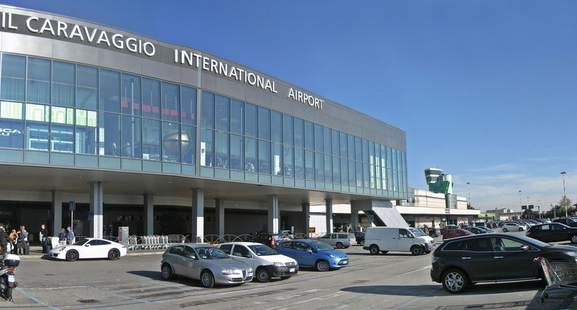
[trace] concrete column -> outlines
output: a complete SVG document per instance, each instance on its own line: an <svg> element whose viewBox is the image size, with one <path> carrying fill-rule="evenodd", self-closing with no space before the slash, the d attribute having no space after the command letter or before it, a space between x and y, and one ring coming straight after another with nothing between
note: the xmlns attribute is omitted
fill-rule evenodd
<svg viewBox="0 0 577 310"><path fill-rule="evenodd" d="M92 224L90 227L90 236L97 238L103 238L103 188L101 182L91 182L90 185L91 189L90 196L90 211L92 220Z"/></svg>
<svg viewBox="0 0 577 310"><path fill-rule="evenodd" d="M59 233L63 227L62 222L62 192L53 190L52 193L52 206L51 211L53 215L52 218L52 235L50 236L58 236Z"/></svg>
<svg viewBox="0 0 577 310"><path fill-rule="evenodd" d="M332 199L326 199L326 223L327 233L329 233L333 232L333 216L332 203Z"/></svg>
<svg viewBox="0 0 577 310"><path fill-rule="evenodd" d="M270 197L269 195L268 217L268 232L275 234L279 232L280 222L280 214L278 202L278 197L275 195L271 195Z"/></svg>
<svg viewBox="0 0 577 310"><path fill-rule="evenodd" d="M362 206L358 205L351 201L350 206L351 204L351 225L355 231L360 223L359 218L359 212L364 210L363 209Z"/></svg>
<svg viewBox="0 0 577 310"><path fill-rule="evenodd" d="M144 216L145 228L144 235L154 235L154 196L150 194L145 194L144 197Z"/></svg>
<svg viewBox="0 0 577 310"><path fill-rule="evenodd" d="M204 241L204 190L200 188L192 189L192 204L191 227L191 237L190 241L200 243Z"/></svg>
<svg viewBox="0 0 577 310"><path fill-rule="evenodd" d="M302 203L301 206L302 210L303 222L302 222L304 226L303 228L303 232L306 234L309 234L308 228L310 227L310 203Z"/></svg>
<svg viewBox="0 0 577 310"><path fill-rule="evenodd" d="M216 199L215 202L216 211L215 209L216 217L216 230L219 236L219 237L224 236L225 232L225 212L224 201L221 199Z"/></svg>

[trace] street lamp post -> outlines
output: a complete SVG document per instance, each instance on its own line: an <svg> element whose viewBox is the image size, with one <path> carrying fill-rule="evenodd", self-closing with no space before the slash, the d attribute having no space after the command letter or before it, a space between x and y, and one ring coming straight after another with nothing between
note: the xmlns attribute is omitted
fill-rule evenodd
<svg viewBox="0 0 577 310"><path fill-rule="evenodd" d="M466 182L466 183L468 187L468 207L472 206L471 205L470 196L470 182Z"/></svg>
<svg viewBox="0 0 577 310"><path fill-rule="evenodd" d="M566 206L566 195L565 178L566 173L567 172L563 171L559 173L563 176L563 198L562 202L565 207L565 217L568 218L568 206Z"/></svg>

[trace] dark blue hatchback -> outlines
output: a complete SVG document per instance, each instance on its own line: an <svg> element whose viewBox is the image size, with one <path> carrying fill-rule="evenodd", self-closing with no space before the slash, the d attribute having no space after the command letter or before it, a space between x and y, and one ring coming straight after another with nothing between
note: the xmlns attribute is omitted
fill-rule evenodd
<svg viewBox="0 0 577 310"><path fill-rule="evenodd" d="M297 260L299 266L313 267L320 271L326 271L332 269L339 269L348 266L349 262L348 256L343 252L338 250L334 250L333 247L325 243L314 240L302 239L293 240L281 241L277 249L276 249L278 253L288 256Z"/></svg>

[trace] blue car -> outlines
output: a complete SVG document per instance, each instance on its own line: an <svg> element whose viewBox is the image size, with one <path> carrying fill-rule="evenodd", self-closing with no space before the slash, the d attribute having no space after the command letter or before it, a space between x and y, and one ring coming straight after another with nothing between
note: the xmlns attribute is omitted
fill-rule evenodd
<svg viewBox="0 0 577 310"><path fill-rule="evenodd" d="M314 240L298 239L294 240L281 241L277 249L276 249L278 253L288 256L294 259L298 262L299 266L314 267L319 271L327 271L331 269L339 269L347 266L349 262L348 256L343 252L338 250L334 250L332 246L322 242Z"/></svg>

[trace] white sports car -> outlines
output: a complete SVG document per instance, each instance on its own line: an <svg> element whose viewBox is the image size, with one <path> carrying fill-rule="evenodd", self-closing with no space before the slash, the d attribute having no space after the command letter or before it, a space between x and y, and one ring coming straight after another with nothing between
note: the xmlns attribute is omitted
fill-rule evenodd
<svg viewBox="0 0 577 310"><path fill-rule="evenodd" d="M119 243L103 239L95 238L86 238L78 241L73 244L60 246L54 248L49 252L49 256L55 258L70 261L74 261L78 259L86 259L107 258L111 260L117 259L127 254L127 248L123 245Z"/></svg>

